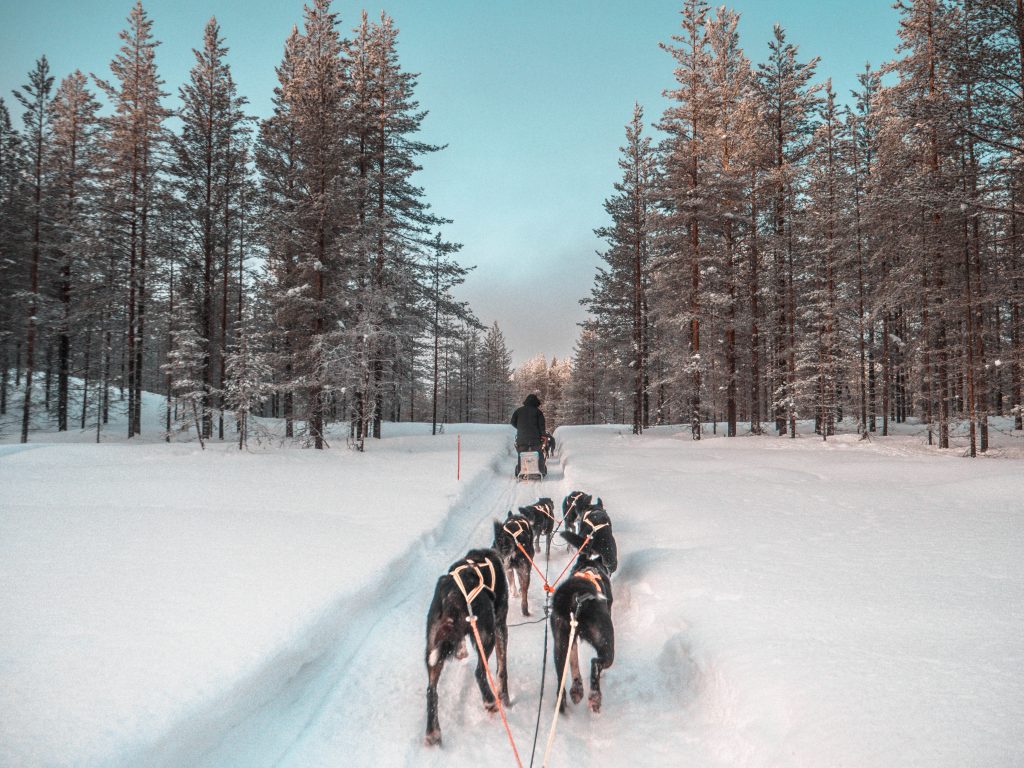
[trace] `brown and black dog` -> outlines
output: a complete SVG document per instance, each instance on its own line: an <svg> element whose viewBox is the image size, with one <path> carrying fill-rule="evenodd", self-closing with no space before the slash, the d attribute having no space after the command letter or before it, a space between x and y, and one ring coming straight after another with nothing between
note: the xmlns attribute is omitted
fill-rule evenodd
<svg viewBox="0 0 1024 768"><path fill-rule="evenodd" d="M582 491L577 490L573 491L564 498L562 506L562 517L565 530L577 532L577 522L582 515L584 511L588 509L592 500L592 496Z"/></svg>
<svg viewBox="0 0 1024 768"><path fill-rule="evenodd" d="M580 551L580 558L584 560L590 559L595 555L599 555L609 573L614 573L617 568L617 545L612 531L611 520L600 499L587 506L579 519L578 532L564 531L560 534L567 542Z"/></svg>
<svg viewBox="0 0 1024 768"><path fill-rule="evenodd" d="M425 659L428 673L426 745L441 744L441 732L438 720L438 701L437 686L445 661L452 656L464 657L467 635L476 649L469 618L471 606L485 655L479 659L475 674L485 707L490 711L496 711L498 706L487 678L486 661L496 649L498 691L502 701L508 706L507 679L507 633L508 587L500 556L492 549L473 549L464 558L452 564L447 573L438 579L427 618Z"/></svg>
<svg viewBox="0 0 1024 768"><path fill-rule="evenodd" d="M529 616L528 595L531 578L531 560L535 557L534 538L531 519L523 515L515 515L510 511L504 522L494 521L494 539L491 547L498 552L504 566L512 598L519 595L521 599L521 608L523 616Z"/></svg>
<svg viewBox="0 0 1024 768"><path fill-rule="evenodd" d="M601 672L612 665L614 658L614 629L611 616L612 595L610 577L599 556L589 560L581 557L577 562L572 575L556 589L552 603L551 626L554 643L554 671L559 685L568 654L572 677L569 694L574 704L578 704L583 695L583 685L578 656L578 643L574 642L570 649L571 614L575 614L578 624L576 632L578 637L592 646L597 654L591 664L589 707L594 712L599 712L602 701L600 682ZM565 711L564 697L560 703L560 713Z"/></svg>
<svg viewBox="0 0 1024 768"><path fill-rule="evenodd" d="M552 499L545 497L531 505L519 508L520 515L528 517L531 521L534 537L534 547L535 551L539 550L540 540L542 535L546 537L546 556L550 558L551 539L555 523L554 512L554 503Z"/></svg>

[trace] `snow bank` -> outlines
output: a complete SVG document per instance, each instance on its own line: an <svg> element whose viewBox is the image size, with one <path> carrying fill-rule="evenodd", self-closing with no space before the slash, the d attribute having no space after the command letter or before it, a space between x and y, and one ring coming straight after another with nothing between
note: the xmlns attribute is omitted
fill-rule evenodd
<svg viewBox="0 0 1024 768"><path fill-rule="evenodd" d="M459 499L493 476L495 463L508 464L509 428L466 427L463 437L463 483L455 482L455 431L431 438L420 424L387 433L415 432L373 443L370 452L283 450L250 454L219 444L203 453L189 445L38 445L27 451L6 446L0 458L0 616L0 765L21 767L51 765L191 765L239 723L315 667L324 651L347 634L367 631L347 624L377 583L402 566L403 554L444 523Z"/></svg>
<svg viewBox="0 0 1024 768"><path fill-rule="evenodd" d="M644 754L644 763L738 766L1013 766L1024 752L1024 467L1020 461L972 461L927 455L892 456L893 441L853 442L758 438L691 440L688 434L660 428L637 439L624 429L560 429L568 484L601 493L614 522L622 566L616 576L617 663L608 673L600 729L614 755L611 764ZM575 712L566 727L566 738L586 739L597 719Z"/></svg>

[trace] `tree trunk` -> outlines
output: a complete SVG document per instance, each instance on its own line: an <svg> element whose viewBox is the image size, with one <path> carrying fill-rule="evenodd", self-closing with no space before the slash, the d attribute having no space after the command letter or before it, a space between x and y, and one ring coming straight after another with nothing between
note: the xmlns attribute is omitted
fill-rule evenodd
<svg viewBox="0 0 1024 768"><path fill-rule="evenodd" d="M762 435L760 394L761 378L759 351L760 342L759 333L759 259L757 235L758 217L756 194L756 171L752 171L750 189L751 205L749 263L750 342L751 379L750 398L750 429L752 434Z"/></svg>

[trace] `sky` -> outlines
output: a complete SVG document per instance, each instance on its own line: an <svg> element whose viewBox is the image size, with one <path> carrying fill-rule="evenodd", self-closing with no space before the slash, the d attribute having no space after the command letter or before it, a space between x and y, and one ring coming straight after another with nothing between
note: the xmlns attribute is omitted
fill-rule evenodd
<svg viewBox="0 0 1024 768"><path fill-rule="evenodd" d="M635 101L645 108L648 125L657 121L666 103L661 93L673 85L673 60L658 46L678 31L682 0L390 0L386 5L334 0L345 33L356 25L364 7L373 19L385 9L399 27L399 57L405 70L420 73L416 94L427 115L420 138L447 148L425 158L417 180L436 214L454 220L442 234L462 246L460 261L475 268L457 293L487 326L497 321L518 364L537 354L560 359L570 355L585 313L578 301L589 294L602 245L592 230L607 223L603 205L619 175L618 152ZM194 60L190 49L201 45L203 27L212 14L220 21L235 79L257 117L267 117L284 40L292 25L302 22L302 0L143 0L158 39L157 64L172 106ZM805 60L820 55L819 80L830 77L841 98L853 88L866 62L877 65L893 57L899 16L888 0L737 0L730 5L741 14L740 33L746 55L755 63L764 59L774 23L781 23ZM0 93L20 126L20 108L9 94L44 53L57 80L76 69L106 78L133 0L0 0Z"/></svg>

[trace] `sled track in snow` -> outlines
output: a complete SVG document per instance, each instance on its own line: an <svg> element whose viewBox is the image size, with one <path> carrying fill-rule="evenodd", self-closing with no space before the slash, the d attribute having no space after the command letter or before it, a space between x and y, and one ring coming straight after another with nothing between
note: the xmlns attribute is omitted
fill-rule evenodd
<svg viewBox="0 0 1024 768"><path fill-rule="evenodd" d="M544 496L557 497L563 486L560 464L553 460L546 480L519 483L510 475L515 455L510 451L492 464L492 471L473 480L443 523L412 546L402 564L402 575L384 589L388 597L376 606L374 622L356 643L349 640L330 652L339 654L319 690L320 702L286 752L270 764L290 768L344 764L448 766L513 763L507 739L496 716L484 712L474 678L475 652L462 662L449 662L442 676L440 714L446 745L440 749L426 749L423 744L426 675L423 660L425 616L437 577L471 547L489 546L493 538L492 521L504 519L507 512ZM509 654L510 686L514 707L507 712L524 761L532 740L544 629L543 622L510 629ZM544 593L535 577L530 589L532 620L543 618ZM523 622L516 600L510 603L509 624ZM404 738L395 745L395 722ZM369 711L378 712L380 719L366 716Z"/></svg>
<svg viewBox="0 0 1024 768"><path fill-rule="evenodd" d="M181 724L144 756L151 765L238 766L314 766L325 742L336 731L339 703L373 705L373 681L395 679L415 701L417 718L408 724L411 743L407 761L418 764L422 754L422 688L426 686L422 660L424 620L434 582L447 566L470 548L491 545L493 520L503 519L508 511L545 495L556 497L562 474L555 461L545 481L519 483L510 475L515 454L509 449L491 462L488 470L470 479L439 526L415 539L403 554L384 566L375 587L339 601L284 653L256 675L242 681L211 710L198 713L189 721ZM382 649L394 649L396 666L389 672L373 663ZM543 592L534 585L530 592L535 619L543 607ZM401 651L393 648L396 617L401 617L403 643L412 638ZM464 670L453 665L445 676L462 680ZM510 614L510 624L521 619L517 606ZM348 764L369 764L357 757Z"/></svg>

